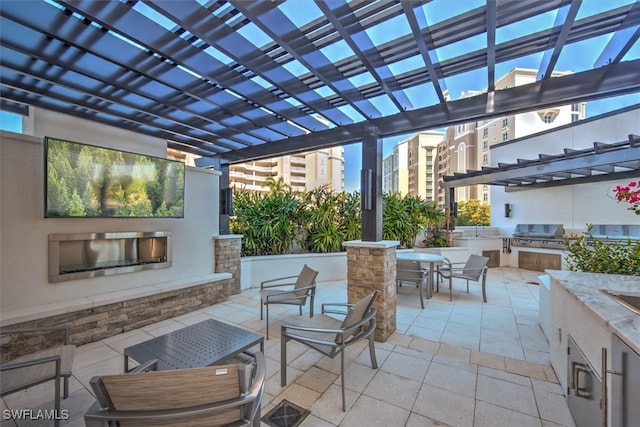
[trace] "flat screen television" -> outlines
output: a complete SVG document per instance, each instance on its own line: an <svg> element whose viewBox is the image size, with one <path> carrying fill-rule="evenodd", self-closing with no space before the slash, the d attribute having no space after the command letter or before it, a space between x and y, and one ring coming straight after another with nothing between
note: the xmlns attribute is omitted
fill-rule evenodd
<svg viewBox="0 0 640 427"><path fill-rule="evenodd" d="M110 149L45 136L45 218L76 218L80 217L115 218L133 217L148 218L184 218L184 181L185 166L182 162Z"/></svg>

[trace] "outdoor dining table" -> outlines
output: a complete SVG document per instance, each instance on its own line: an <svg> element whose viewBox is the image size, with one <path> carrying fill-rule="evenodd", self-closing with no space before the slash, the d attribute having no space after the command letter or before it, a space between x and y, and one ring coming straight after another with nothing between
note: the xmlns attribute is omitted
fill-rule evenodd
<svg viewBox="0 0 640 427"><path fill-rule="evenodd" d="M428 284L427 288L426 297L428 299L432 297L433 283L433 275L435 268L436 263L444 261L444 256L435 254L418 252L397 252L396 258L400 260L415 261L422 263L428 263L429 265Z"/></svg>

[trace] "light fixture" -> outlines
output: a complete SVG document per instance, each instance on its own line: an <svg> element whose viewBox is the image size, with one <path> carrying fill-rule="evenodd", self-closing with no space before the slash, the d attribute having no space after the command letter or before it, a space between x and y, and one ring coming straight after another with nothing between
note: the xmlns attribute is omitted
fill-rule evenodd
<svg viewBox="0 0 640 427"><path fill-rule="evenodd" d="M508 203L507 202L504 206L504 214L505 218L509 218L511 217L512 209L511 205Z"/></svg>

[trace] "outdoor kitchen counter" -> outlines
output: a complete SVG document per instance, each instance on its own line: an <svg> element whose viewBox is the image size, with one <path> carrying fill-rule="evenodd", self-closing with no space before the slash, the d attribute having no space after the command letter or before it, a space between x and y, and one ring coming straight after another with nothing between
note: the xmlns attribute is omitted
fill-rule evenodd
<svg viewBox="0 0 640 427"><path fill-rule="evenodd" d="M640 353L640 315L627 308L610 297L599 291L603 289L620 292L640 296L640 276L631 276L591 273L575 272L563 270L547 270L546 273L551 277L552 287L554 282L565 288L569 294L601 320L606 328L610 329L638 353Z"/></svg>

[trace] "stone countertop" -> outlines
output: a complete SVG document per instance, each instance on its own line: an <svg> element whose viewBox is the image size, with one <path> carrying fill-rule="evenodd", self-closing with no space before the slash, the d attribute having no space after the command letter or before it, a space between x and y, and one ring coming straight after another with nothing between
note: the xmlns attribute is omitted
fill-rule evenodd
<svg viewBox="0 0 640 427"><path fill-rule="evenodd" d="M563 270L547 270L546 273L555 281L562 286L581 303L592 311L622 339L637 352L640 353L640 315L625 307L610 297L599 291L603 289L622 292L627 294L640 296L640 276L613 275L607 274L575 272Z"/></svg>

